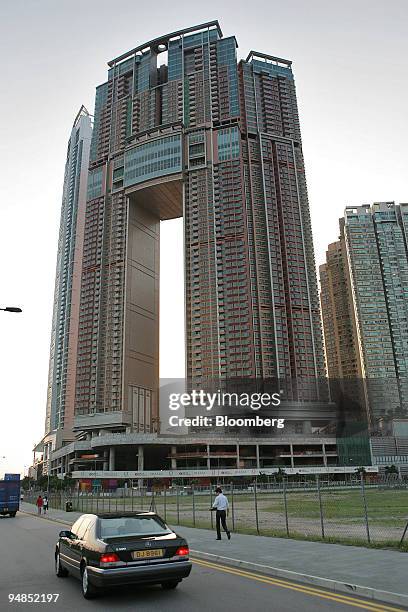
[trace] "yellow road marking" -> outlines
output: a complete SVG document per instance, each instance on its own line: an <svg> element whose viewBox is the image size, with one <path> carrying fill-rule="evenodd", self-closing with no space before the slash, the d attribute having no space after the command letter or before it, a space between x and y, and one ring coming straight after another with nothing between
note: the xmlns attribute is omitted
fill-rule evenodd
<svg viewBox="0 0 408 612"><path fill-rule="evenodd" d="M248 578L256 581L289 589L304 593L308 595L323 598L347 605L357 607L375 612L404 612L401 608L394 607L362 601L346 595L334 593L333 594L311 587L300 585L282 580L259 575L254 573L218 564L204 560L192 558L194 563L210 569L214 569L242 577Z"/></svg>

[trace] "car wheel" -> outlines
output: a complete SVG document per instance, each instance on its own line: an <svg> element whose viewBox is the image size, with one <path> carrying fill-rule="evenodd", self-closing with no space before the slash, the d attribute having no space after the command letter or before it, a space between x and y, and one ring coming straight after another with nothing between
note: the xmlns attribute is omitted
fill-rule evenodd
<svg viewBox="0 0 408 612"><path fill-rule="evenodd" d="M60 555L58 550L55 555L55 572L57 577L66 577L68 574L68 570L65 569L61 564Z"/></svg>
<svg viewBox="0 0 408 612"><path fill-rule="evenodd" d="M175 589L178 585L180 581L176 581L170 581L162 583L162 588L166 590L168 590Z"/></svg>
<svg viewBox="0 0 408 612"><path fill-rule="evenodd" d="M97 593L97 589L90 583L87 568L88 567L84 564L81 571L81 579L82 593L85 599L91 599L95 597Z"/></svg>
<svg viewBox="0 0 408 612"><path fill-rule="evenodd" d="M14 518L16 516L16 512L11 512L10 515L10 517Z"/></svg>

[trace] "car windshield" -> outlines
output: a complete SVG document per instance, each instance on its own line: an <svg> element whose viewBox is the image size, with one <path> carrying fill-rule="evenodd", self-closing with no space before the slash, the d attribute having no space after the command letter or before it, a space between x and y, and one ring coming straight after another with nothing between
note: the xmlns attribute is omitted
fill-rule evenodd
<svg viewBox="0 0 408 612"><path fill-rule="evenodd" d="M150 516L135 516L131 517L100 518L101 538L114 537L134 536L155 535L164 535L172 532L167 527L158 517Z"/></svg>

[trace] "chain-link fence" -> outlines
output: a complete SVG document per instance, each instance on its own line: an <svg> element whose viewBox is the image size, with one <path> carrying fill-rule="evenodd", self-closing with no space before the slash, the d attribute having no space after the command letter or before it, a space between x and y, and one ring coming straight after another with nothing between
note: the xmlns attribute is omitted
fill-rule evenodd
<svg viewBox="0 0 408 612"><path fill-rule="evenodd" d="M320 476L301 482L294 482L286 478L267 483L254 482L250 485L223 484L222 488L229 501L229 520L231 531L269 536L297 537L360 544L370 543L386 546L398 546L408 520L408 482L391 477L378 478L374 484L362 474L348 481L332 481ZM171 525L181 525L202 528L214 528L214 514L210 511L214 498L214 487L186 486L161 487L157 485L150 490L146 488L131 488L97 492L63 491L49 493L49 508L66 509L67 502L72 504L72 510L84 513L109 513L154 510ZM34 503L38 492L26 494L25 500Z"/></svg>

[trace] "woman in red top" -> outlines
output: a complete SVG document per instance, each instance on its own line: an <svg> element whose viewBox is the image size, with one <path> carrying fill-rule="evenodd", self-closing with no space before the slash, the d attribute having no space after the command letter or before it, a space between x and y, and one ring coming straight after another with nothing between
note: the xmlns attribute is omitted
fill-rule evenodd
<svg viewBox="0 0 408 612"><path fill-rule="evenodd" d="M41 510L43 506L43 499L41 495L39 495L36 501L36 503L38 510L38 514L41 514Z"/></svg>

